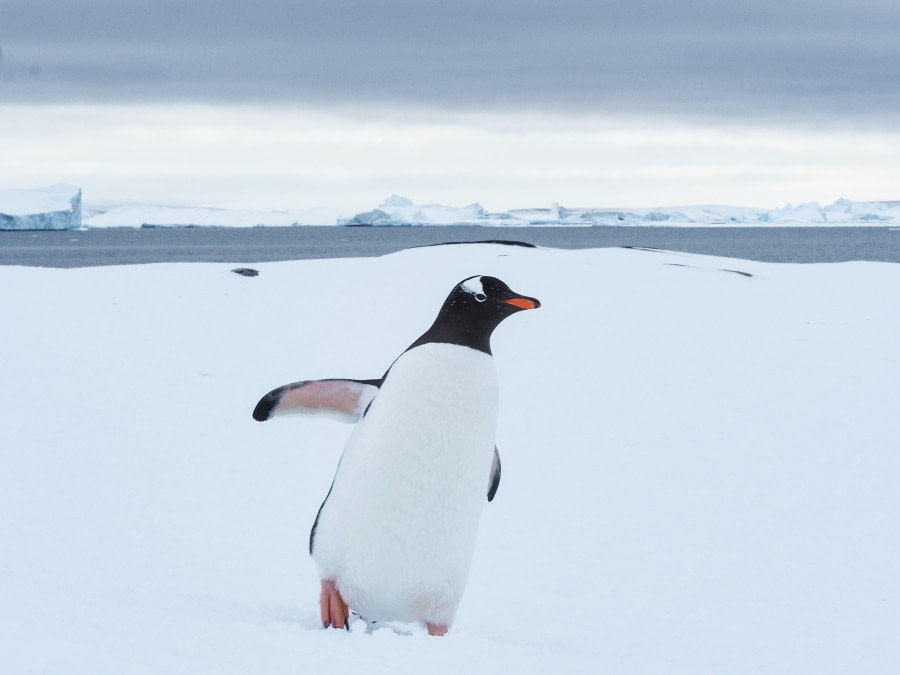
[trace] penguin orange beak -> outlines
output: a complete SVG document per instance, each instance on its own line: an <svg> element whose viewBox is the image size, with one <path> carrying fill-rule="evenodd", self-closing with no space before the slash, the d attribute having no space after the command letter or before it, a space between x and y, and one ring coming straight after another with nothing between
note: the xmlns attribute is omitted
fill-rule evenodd
<svg viewBox="0 0 900 675"><path fill-rule="evenodd" d="M520 309L532 309L539 308L541 305L538 299L522 297L515 298L509 299L502 301Z"/></svg>

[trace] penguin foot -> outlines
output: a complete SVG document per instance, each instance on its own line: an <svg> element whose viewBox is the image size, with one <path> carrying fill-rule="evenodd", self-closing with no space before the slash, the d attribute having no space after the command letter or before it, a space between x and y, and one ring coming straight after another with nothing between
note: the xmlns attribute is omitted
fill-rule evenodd
<svg viewBox="0 0 900 675"><path fill-rule="evenodd" d="M444 636L448 631L449 627L445 625L436 625L426 621L426 626L428 635L433 636Z"/></svg>
<svg viewBox="0 0 900 675"><path fill-rule="evenodd" d="M321 580L320 608L322 621L325 628L331 627L349 630L349 609L332 580Z"/></svg>

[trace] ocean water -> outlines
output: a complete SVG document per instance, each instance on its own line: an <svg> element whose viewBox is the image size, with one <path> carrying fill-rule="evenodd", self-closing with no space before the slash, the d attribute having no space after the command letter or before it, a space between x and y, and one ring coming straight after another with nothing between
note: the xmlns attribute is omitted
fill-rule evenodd
<svg viewBox="0 0 900 675"><path fill-rule="evenodd" d="M570 249L627 246L645 247L772 262L815 263L857 260L900 262L900 228L876 227L788 227L780 228L724 227L529 227L525 228L451 227L399 227L361 228L300 226L296 227L221 228L211 227L132 229L99 229L79 231L0 232L0 264L65 268L165 262L222 262L242 264L270 261L319 258L376 256L416 246L489 240L513 240L540 246Z"/></svg>

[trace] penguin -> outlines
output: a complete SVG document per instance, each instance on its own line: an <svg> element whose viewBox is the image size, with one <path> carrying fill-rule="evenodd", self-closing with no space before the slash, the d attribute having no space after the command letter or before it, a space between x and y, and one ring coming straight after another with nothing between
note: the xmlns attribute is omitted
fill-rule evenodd
<svg viewBox="0 0 900 675"><path fill-rule="evenodd" d="M424 622L429 635L444 635L451 627L466 586L483 505L495 497L501 476L500 456L495 443L498 408L498 381L490 343L492 332L506 318L521 311L540 307L539 300L513 292L503 281L491 276L472 276L458 283L449 293L432 325L397 358L380 379L329 379L296 382L274 389L261 398L252 414L258 422L289 413L328 415L356 425L339 460L335 476L310 531L309 548L321 581L319 610L324 627L349 628L349 609L371 621Z"/></svg>

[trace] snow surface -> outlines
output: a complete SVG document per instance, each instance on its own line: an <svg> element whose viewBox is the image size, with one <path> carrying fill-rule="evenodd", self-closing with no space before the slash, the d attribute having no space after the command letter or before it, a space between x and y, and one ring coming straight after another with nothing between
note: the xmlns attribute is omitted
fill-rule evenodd
<svg viewBox="0 0 900 675"><path fill-rule="evenodd" d="M0 310L4 320L0 400L0 672L9 673L483 673L900 673L900 588L898 356L900 266L886 263L774 264L642 250L606 249L567 251L486 245L419 248L378 258L261 263L255 279L232 274L233 264L168 264L78 269L0 267ZM450 636L430 639L419 626L385 627L367 635L358 621L349 634L319 627L318 580L306 550L308 532L351 428L328 420L287 417L260 424L249 417L257 398L277 385L307 377L379 377L391 360L429 325L453 284L474 274L492 274L542 302L541 309L512 317L498 328L493 341L501 388L499 438L504 473L496 498L485 509L468 588Z"/></svg>
<svg viewBox="0 0 900 675"><path fill-rule="evenodd" d="M0 189L0 230L58 230L77 229L81 227L81 190L76 186L65 184L57 184L46 188L24 189Z"/></svg>

